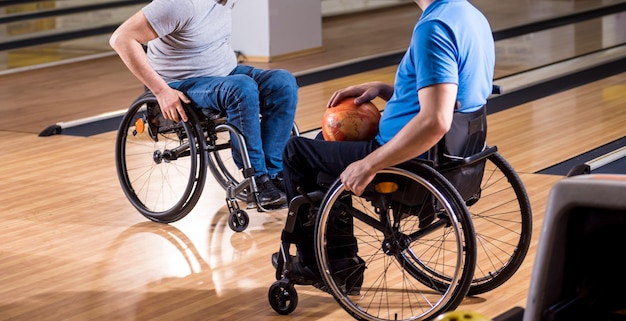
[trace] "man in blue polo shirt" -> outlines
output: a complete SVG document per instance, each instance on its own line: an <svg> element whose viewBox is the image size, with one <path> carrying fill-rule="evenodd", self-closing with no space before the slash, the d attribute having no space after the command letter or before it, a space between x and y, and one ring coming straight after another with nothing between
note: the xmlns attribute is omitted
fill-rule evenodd
<svg viewBox="0 0 626 321"><path fill-rule="evenodd" d="M482 13L466 0L414 0L423 12L414 28L410 44L398 67L394 85L375 81L352 86L336 91L329 100L327 108L332 108L345 98L354 97L355 104L361 104L379 97L387 102L379 124L379 132L373 141L328 142L321 139L309 139L302 137L293 137L288 141L283 157L286 192L288 201L298 195L297 188L309 193L317 188L317 175L321 172L340 178L346 189L359 196L378 171L423 155L441 139L451 127L455 106L461 106L457 112L466 113L473 112L483 107L492 91L495 62L494 40L489 23ZM292 234L284 232L282 238L296 245L298 256L294 269L299 273L312 278L318 277L317 266L313 249L313 230L302 223L309 220L305 217L300 217ZM355 249L337 260L352 257L355 265L360 262Z"/></svg>

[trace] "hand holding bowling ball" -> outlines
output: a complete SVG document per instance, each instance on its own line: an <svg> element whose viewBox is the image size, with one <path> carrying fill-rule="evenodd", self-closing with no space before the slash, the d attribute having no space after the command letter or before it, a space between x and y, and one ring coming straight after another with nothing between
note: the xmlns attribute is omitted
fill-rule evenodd
<svg viewBox="0 0 626 321"><path fill-rule="evenodd" d="M354 97L348 97L339 103L337 106L328 108L324 114L322 122L322 133L325 140L330 141L364 141L373 139L378 132L378 125L381 115L377 107L373 103L369 102L358 105L354 105Z"/></svg>

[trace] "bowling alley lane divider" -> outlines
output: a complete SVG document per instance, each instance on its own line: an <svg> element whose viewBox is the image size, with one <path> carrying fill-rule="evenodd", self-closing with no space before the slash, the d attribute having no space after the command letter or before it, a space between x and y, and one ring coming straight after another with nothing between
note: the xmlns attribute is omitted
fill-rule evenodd
<svg viewBox="0 0 626 321"><path fill-rule="evenodd" d="M538 174L565 175L576 166L587 165L591 173L596 174L626 174L626 136L567 160L551 166L537 172Z"/></svg>

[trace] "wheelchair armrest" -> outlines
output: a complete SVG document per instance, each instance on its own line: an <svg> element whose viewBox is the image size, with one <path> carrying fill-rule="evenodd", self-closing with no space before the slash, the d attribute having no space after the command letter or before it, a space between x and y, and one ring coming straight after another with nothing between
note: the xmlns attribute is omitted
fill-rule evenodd
<svg viewBox="0 0 626 321"><path fill-rule="evenodd" d="M444 162L435 165L435 169L441 172L445 172L451 170L470 164L471 164L484 159L493 154L497 153L497 146L490 146L480 152L470 156L463 158L447 158Z"/></svg>

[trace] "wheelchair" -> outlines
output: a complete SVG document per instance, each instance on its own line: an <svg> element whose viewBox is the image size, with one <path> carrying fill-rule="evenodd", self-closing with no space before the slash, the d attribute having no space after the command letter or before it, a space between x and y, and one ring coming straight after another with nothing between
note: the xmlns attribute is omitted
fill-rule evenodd
<svg viewBox="0 0 626 321"><path fill-rule="evenodd" d="M246 229L249 223L249 216L245 210L240 208L238 201L246 201L249 208L256 206L259 212L272 210L261 206L257 201L258 190L254 178L254 172L245 146L245 139L239 130L227 123L225 115L208 113L209 109L199 109L184 105L185 111L189 118L188 122L174 122L163 118L156 97L147 89L130 106L122 120L117 134L115 152L117 174L123 190L130 202L142 215L155 222L168 223L180 220L191 211L199 199L206 181L207 169L211 172L218 184L226 190L226 201L229 211L228 225L233 231L240 232ZM295 122L292 129L292 135L300 135ZM234 157L239 158L243 168L238 168Z"/></svg>
<svg viewBox="0 0 626 321"><path fill-rule="evenodd" d="M522 264L530 245L532 229L532 211L524 185L512 167L498 152L497 146L486 146L486 115L483 107L479 112L468 114L455 113L453 126L441 141L431 149L425 159L417 159L379 171L360 197L348 192L338 178L328 186L328 178L321 174L317 181L326 188L302 194L291 200L284 232L292 232L298 211L306 210L313 221L313 242L321 280L306 279L293 271L295 257L290 252L293 241L282 239L275 263L277 280L268 288L269 305L278 313L286 315L294 311L299 301L295 285L313 285L331 294L345 311L357 320L431 320L443 312L455 309L466 296L480 294L494 289L506 282ZM356 253L350 264L342 263L333 253Z"/></svg>

